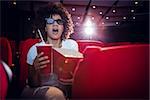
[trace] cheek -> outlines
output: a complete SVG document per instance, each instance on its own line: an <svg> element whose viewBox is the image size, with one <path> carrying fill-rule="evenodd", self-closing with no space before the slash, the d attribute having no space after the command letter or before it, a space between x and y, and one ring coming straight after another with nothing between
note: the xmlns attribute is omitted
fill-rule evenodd
<svg viewBox="0 0 150 100"><path fill-rule="evenodd" d="M52 29L52 25L46 25L46 29L48 30Z"/></svg>
<svg viewBox="0 0 150 100"><path fill-rule="evenodd" d="M64 26L62 26L64 25L60 26L60 31L63 32L64 30Z"/></svg>
<svg viewBox="0 0 150 100"><path fill-rule="evenodd" d="M50 25L46 25L46 29L45 27L46 32L52 31L52 26Z"/></svg>

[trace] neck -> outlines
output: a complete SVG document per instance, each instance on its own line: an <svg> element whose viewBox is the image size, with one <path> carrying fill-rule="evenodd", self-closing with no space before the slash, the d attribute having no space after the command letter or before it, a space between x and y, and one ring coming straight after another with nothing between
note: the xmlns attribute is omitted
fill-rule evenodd
<svg viewBox="0 0 150 100"><path fill-rule="evenodd" d="M54 46L52 47L59 48L61 47L61 39L55 40L48 38L46 43L51 44Z"/></svg>

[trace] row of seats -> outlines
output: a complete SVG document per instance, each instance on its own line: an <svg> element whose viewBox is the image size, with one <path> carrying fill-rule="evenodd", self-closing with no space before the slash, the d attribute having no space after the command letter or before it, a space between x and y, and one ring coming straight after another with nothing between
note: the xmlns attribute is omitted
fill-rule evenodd
<svg viewBox="0 0 150 100"><path fill-rule="evenodd" d="M36 39L28 39L24 41L21 41L19 45L19 48L17 48L17 46L15 42L10 40L5 37L0 37L0 59L5 62L6 62L7 65L12 69L13 73L13 80L18 80L19 77L19 83L16 84L19 84L19 90L22 90L25 85L25 82L28 75L28 66L26 62L26 58L27 58L26 56L29 49L33 44L38 42L40 40ZM19 65L17 63L16 67L15 64L13 63L17 62L14 60L17 60L18 61L18 59L15 59L17 58L15 57L19 58ZM7 83L4 87L4 88L8 88ZM2 89L2 93L5 90L3 89L1 87L0 90ZM16 70L18 71L19 69L19 74L18 76L18 72L16 72ZM3 97L7 97L5 96L7 95L3 96ZM1 93L0 96L1 98ZM15 68L13 67L15 66ZM12 89L11 91L13 91Z"/></svg>
<svg viewBox="0 0 150 100"><path fill-rule="evenodd" d="M72 94L73 98L113 98L140 97L148 97L148 85L149 81L148 76L149 66L148 61L149 63L149 45L147 44L132 44L127 42L125 43L112 44L114 43L106 44L98 41L84 40L78 40L77 42L79 45L79 50L82 54L83 52L84 57L83 61L79 63L74 74L74 79L72 87ZM40 41L39 39L27 39L27 40L20 42L19 49L20 54L19 61L20 72L19 79L19 83L21 90L25 86L26 80L28 76L28 66L26 62L27 57L26 56L28 51L31 46ZM82 87L82 89L79 88ZM121 46L116 46L119 45Z"/></svg>
<svg viewBox="0 0 150 100"><path fill-rule="evenodd" d="M39 39L28 39L24 41L21 41L19 45L19 51L17 46L15 42L16 41L10 40L8 40L8 39L4 37L0 37L0 44L1 48L0 50L1 54L0 57L3 57L0 59L2 59L11 67L16 66L14 65L15 63L16 55L17 57L19 53L20 56L21 49L23 45L23 44L25 41L29 42L30 45L30 42L32 46L32 42L35 43L33 42ZM87 46L93 46L91 45L98 46L105 46L116 45L116 43L112 43L106 44L105 42L105 44L99 41L87 40L77 40L77 42L79 45L79 51L82 53L86 47ZM125 44L127 43L122 43L119 45Z"/></svg>
<svg viewBox="0 0 150 100"><path fill-rule="evenodd" d="M132 43L128 42L121 42L109 43L105 43L100 41L90 40L77 40L77 42L79 46L79 50L82 54L83 53L86 47L89 46L94 46L107 47L116 46L123 45L127 45Z"/></svg>
<svg viewBox="0 0 150 100"><path fill-rule="evenodd" d="M122 46L112 46L115 44L109 45L105 45L100 42L92 41L93 42L87 41L82 41L77 41L79 45L79 50L84 54L84 58L83 60L76 69L74 81L72 87L72 94L73 98L126 98L128 97L131 98L139 97L141 98L145 97L148 97L148 81L149 83L148 74L148 70L149 64L148 66L149 58L148 54L149 52L149 45L143 44L136 44L124 43L122 44L124 45L118 44ZM30 47L38 41L39 40L27 40L26 43L28 47L25 47L23 54L26 55L27 52ZM24 62L25 63L20 65L22 65L22 69L20 77L25 77L19 79L26 79L27 77L27 72L24 72L28 69L27 68L25 64L26 62ZM22 60L22 58L26 61L25 57L21 57ZM27 42L29 42L30 41L29 45ZM79 88L82 87L82 89Z"/></svg>
<svg viewBox="0 0 150 100"><path fill-rule="evenodd" d="M12 72L13 68L14 70L14 64L15 50L16 52L15 47L15 42L7 39L8 38L2 37L0 37L0 98L1 100L5 100L5 99L8 94L8 88L9 88L12 81L12 76L13 78L15 74L13 73Z"/></svg>
<svg viewBox="0 0 150 100"><path fill-rule="evenodd" d="M21 83L21 85L20 83L21 87L22 89L25 85L25 82L27 78L28 74L28 69L27 65L28 66L26 62L27 56L26 56L28 51L31 46L40 41L39 39L28 39L24 41L21 41L20 46L19 44L20 58L19 62L20 64L20 75L19 79ZM84 52L86 47L89 46L94 46L92 45L96 46L103 47L105 46L103 42L91 40L77 40L77 42L79 46L79 50L82 54ZM112 43L111 45L113 45ZM121 46L121 43L120 44Z"/></svg>
<svg viewBox="0 0 150 100"><path fill-rule="evenodd" d="M87 47L84 53L84 59L80 64L77 69L74 76L75 76L74 81L72 87L72 94L73 98L106 98L104 99L113 98L148 98L149 92L149 45L144 44L140 45L127 45L111 47L105 47L91 46Z"/></svg>

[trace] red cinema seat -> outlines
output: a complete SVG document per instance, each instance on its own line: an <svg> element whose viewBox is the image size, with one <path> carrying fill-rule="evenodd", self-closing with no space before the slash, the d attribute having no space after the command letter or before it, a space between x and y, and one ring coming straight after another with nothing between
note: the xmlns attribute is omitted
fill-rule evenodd
<svg viewBox="0 0 150 100"><path fill-rule="evenodd" d="M39 39L28 39L26 40L20 43L22 44L19 45L20 59L19 61L20 65L20 74L19 78L20 84L20 88L23 89L24 85L25 87L27 76L28 78L28 64L26 62L27 58L27 54L31 46L40 41Z"/></svg>
<svg viewBox="0 0 150 100"><path fill-rule="evenodd" d="M109 69L107 76L105 73L101 75L106 75L105 79L109 79L105 83L103 78L101 85L103 86L107 86L107 88L103 90L105 90L105 96L115 97L126 98L126 97L131 98L147 98L148 96L148 85L149 81L148 77L149 63L149 45L147 44L137 44L133 45L126 45L122 46L110 47L103 49L100 61L101 61L101 66L106 69ZM106 90L107 89L108 87L108 90ZM110 83L112 84L109 84Z"/></svg>
<svg viewBox="0 0 150 100"><path fill-rule="evenodd" d="M75 72L75 75L72 87L72 97L74 98L78 98L78 99L84 97L84 99L88 99L86 98L91 97L95 96L94 93L92 93L94 90L98 92L99 91L95 90L99 84L100 82L101 81L96 79L98 79L97 73L99 73L100 66L99 57L101 53L101 47L95 46L86 46L88 47L84 50L83 55L84 53L84 58L82 62L79 65Z"/></svg>
<svg viewBox="0 0 150 100"><path fill-rule="evenodd" d="M6 98L8 89L9 81L12 77L12 74L10 69L9 68L4 62L0 61L0 98L1 100L5 100Z"/></svg>
<svg viewBox="0 0 150 100"><path fill-rule="evenodd" d="M0 56L2 60L8 64L8 66L10 66L11 68L12 64L12 50L9 42L7 38L1 37L0 38Z"/></svg>
<svg viewBox="0 0 150 100"><path fill-rule="evenodd" d="M86 55L84 60L80 65L77 71L76 72L73 84L72 91L73 98L93 98L98 99L96 98L107 99L114 99L119 98L123 99L128 98L139 99L148 98L149 92L149 63L149 45L145 44L137 45L128 45L111 47L107 47L99 48L100 52L95 53L95 52Z"/></svg>
<svg viewBox="0 0 150 100"><path fill-rule="evenodd" d="M87 46L100 46L101 47L105 45L103 43L99 41L89 40L77 40L77 42L79 46L79 50L82 54L84 50Z"/></svg>
<svg viewBox="0 0 150 100"><path fill-rule="evenodd" d="M4 99L6 96L7 95L8 83L7 75L3 66L1 62L0 65L0 74L1 78L0 91L0 98L4 100Z"/></svg>
<svg viewBox="0 0 150 100"><path fill-rule="evenodd" d="M105 47L116 46L128 45L132 43L128 42L114 42L112 43L105 43L104 47L105 45Z"/></svg>

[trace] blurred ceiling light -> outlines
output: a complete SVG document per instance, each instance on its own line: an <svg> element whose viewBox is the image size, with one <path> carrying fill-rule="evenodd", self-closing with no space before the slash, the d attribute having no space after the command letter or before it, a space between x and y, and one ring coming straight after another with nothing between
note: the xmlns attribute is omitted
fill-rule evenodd
<svg viewBox="0 0 150 100"><path fill-rule="evenodd" d="M138 3L136 0L135 2L134 2L136 6Z"/></svg>
<svg viewBox="0 0 150 100"><path fill-rule="evenodd" d="M109 18L107 15L106 19L108 20Z"/></svg>
<svg viewBox="0 0 150 100"><path fill-rule="evenodd" d="M123 17L123 19L126 19L126 17Z"/></svg>
<svg viewBox="0 0 150 100"><path fill-rule="evenodd" d="M103 25L106 23L102 22L102 26Z"/></svg>
<svg viewBox="0 0 150 100"><path fill-rule="evenodd" d="M132 18L135 19L135 17Z"/></svg>
<svg viewBox="0 0 150 100"><path fill-rule="evenodd" d="M91 7L94 9L97 7L94 5Z"/></svg>
<svg viewBox="0 0 150 100"><path fill-rule="evenodd" d="M91 20L90 19L89 17L85 22L84 25L85 26L89 27L90 25L90 27L94 25L93 24Z"/></svg>
<svg viewBox="0 0 150 100"><path fill-rule="evenodd" d="M13 5L16 5L16 1L13 1Z"/></svg>
<svg viewBox="0 0 150 100"><path fill-rule="evenodd" d="M90 36L94 33L94 29L91 27L85 27L84 29L85 35L86 33L89 37Z"/></svg>
<svg viewBox="0 0 150 100"><path fill-rule="evenodd" d="M114 23L116 23L117 26L119 23L118 21Z"/></svg>
<svg viewBox="0 0 150 100"><path fill-rule="evenodd" d="M117 11L114 9L111 11L114 13Z"/></svg>
<svg viewBox="0 0 150 100"><path fill-rule="evenodd" d="M78 19L80 19L79 15L77 18Z"/></svg>
<svg viewBox="0 0 150 100"><path fill-rule="evenodd" d="M30 17L28 17L28 20L30 20Z"/></svg>
<svg viewBox="0 0 150 100"><path fill-rule="evenodd" d="M134 12L133 8L131 11L132 12Z"/></svg>
<svg viewBox="0 0 150 100"><path fill-rule="evenodd" d="M79 25L79 23L77 21L75 25Z"/></svg>
<svg viewBox="0 0 150 100"><path fill-rule="evenodd" d="M77 9L73 8L72 7L72 11L75 11Z"/></svg>
<svg viewBox="0 0 150 100"><path fill-rule="evenodd" d="M84 30L85 34L88 34L86 35L91 36L95 31L95 24L93 23L92 22L90 19L87 19L84 25Z"/></svg>
<svg viewBox="0 0 150 100"><path fill-rule="evenodd" d="M98 13L101 15L104 13L101 11Z"/></svg>
<svg viewBox="0 0 150 100"><path fill-rule="evenodd" d="M93 15L91 19L94 20L95 18L94 19Z"/></svg>

